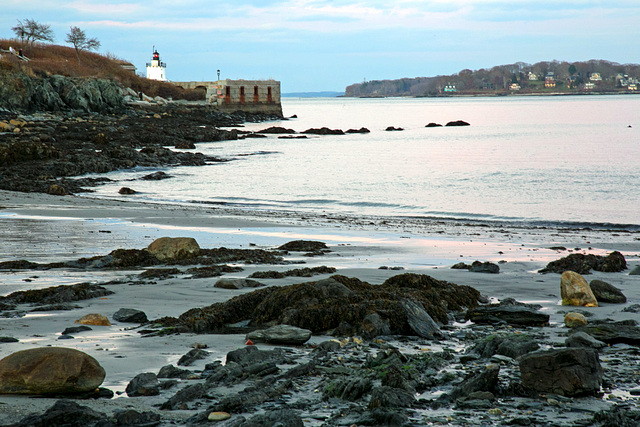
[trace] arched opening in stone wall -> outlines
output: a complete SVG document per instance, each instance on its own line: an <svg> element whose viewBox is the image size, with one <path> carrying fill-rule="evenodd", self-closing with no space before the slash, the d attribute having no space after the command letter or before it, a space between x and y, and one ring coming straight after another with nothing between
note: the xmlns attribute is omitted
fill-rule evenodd
<svg viewBox="0 0 640 427"><path fill-rule="evenodd" d="M267 102L273 102L272 93L272 88L269 86L267 89Z"/></svg>
<svg viewBox="0 0 640 427"><path fill-rule="evenodd" d="M254 86L253 101L255 103L259 103L259 90L258 86Z"/></svg>
<svg viewBox="0 0 640 427"><path fill-rule="evenodd" d="M245 103L245 88L246 87L242 86L240 88L240 103L243 104Z"/></svg>
<svg viewBox="0 0 640 427"><path fill-rule="evenodd" d="M231 103L231 88L228 86L226 86L225 89L225 93L224 102L228 104Z"/></svg>

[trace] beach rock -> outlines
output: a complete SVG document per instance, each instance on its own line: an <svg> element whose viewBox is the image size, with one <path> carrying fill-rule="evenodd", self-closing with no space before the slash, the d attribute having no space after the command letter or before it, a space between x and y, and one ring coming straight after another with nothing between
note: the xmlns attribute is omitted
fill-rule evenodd
<svg viewBox="0 0 640 427"><path fill-rule="evenodd" d="M470 265L463 262L459 262L451 266L451 269L464 269L468 270L472 267Z"/></svg>
<svg viewBox="0 0 640 427"><path fill-rule="evenodd" d="M352 402L358 401L373 388L373 381L369 378L353 375L345 378L341 378L333 380L326 381L323 387L323 400L328 400L331 398L336 398Z"/></svg>
<svg viewBox="0 0 640 427"><path fill-rule="evenodd" d="M607 344L594 338L590 335L584 332L580 331L571 334L565 341L565 345L568 347L584 347L598 349L603 348L607 346Z"/></svg>
<svg viewBox="0 0 640 427"><path fill-rule="evenodd" d="M444 337L439 327L424 309L421 305L409 300L404 300L400 302L402 307L405 311L407 316L407 321L411 329L415 332L417 336L431 340L439 339Z"/></svg>
<svg viewBox="0 0 640 427"><path fill-rule="evenodd" d="M273 344L296 345L301 345L310 339L312 332L309 330L300 328L293 326L283 324L281 325L277 325L264 330L254 331L246 335L246 339L250 339L255 343L263 342Z"/></svg>
<svg viewBox="0 0 640 427"><path fill-rule="evenodd" d="M0 343L14 343L19 342L19 340L13 337L2 336L1 338L0 336Z"/></svg>
<svg viewBox="0 0 640 427"><path fill-rule="evenodd" d="M96 313L91 313L82 317L73 323L79 323L84 325L105 326L111 326L110 322L106 316Z"/></svg>
<svg viewBox="0 0 640 427"><path fill-rule="evenodd" d="M470 320L475 323L482 324L506 323L511 325L528 326L547 326L549 323L549 316L528 305L509 300L505 300L497 304L492 304L475 307L468 310L465 316L465 320Z"/></svg>
<svg viewBox="0 0 640 427"><path fill-rule="evenodd" d="M265 285L257 281L249 279L238 279L222 278L217 281L213 286L217 288L228 289L242 289L247 287L252 288L260 287Z"/></svg>
<svg viewBox="0 0 640 427"><path fill-rule="evenodd" d="M525 354L538 350L540 346L533 338L524 334L513 335L509 336L502 336L492 335L476 343L470 348L469 353L475 353L484 358L489 358L497 354L514 359Z"/></svg>
<svg viewBox="0 0 640 427"><path fill-rule="evenodd" d="M159 260L161 261L192 258L198 256L200 252L200 248L195 239L184 237L173 238L167 237L164 237L157 239L148 246L147 250Z"/></svg>
<svg viewBox="0 0 640 427"><path fill-rule="evenodd" d="M141 396L154 396L160 394L160 384L155 373L142 373L137 375L130 381L125 390L126 394L130 397Z"/></svg>
<svg viewBox="0 0 640 427"><path fill-rule="evenodd" d="M61 335L65 335L74 334L80 332L88 331L93 330L93 329L87 326L80 326L76 327L69 327L64 330L61 334Z"/></svg>
<svg viewBox="0 0 640 427"><path fill-rule="evenodd" d="M630 407L627 404L621 403L608 410L603 410L596 413L593 418L593 423L590 425L608 427L635 427L640 426L640 410L636 407Z"/></svg>
<svg viewBox="0 0 640 427"><path fill-rule="evenodd" d="M498 274L500 269L498 265L490 262L486 262L474 261L471 265L469 269L470 272L497 274Z"/></svg>
<svg viewBox="0 0 640 427"><path fill-rule="evenodd" d="M573 329L569 333L580 332L584 332L590 335L596 339L610 345L619 344L626 344L636 346L640 346L640 329L634 320L628 320L616 322L594 322L584 326Z"/></svg>
<svg viewBox="0 0 640 427"><path fill-rule="evenodd" d="M556 261L549 262L546 267L538 272L543 273L549 273L549 272L561 274L567 271L573 271L580 274L589 274L591 269L603 272L620 272L627 268L625 257L620 252L615 251L605 257L597 255L575 253Z"/></svg>
<svg viewBox="0 0 640 427"><path fill-rule="evenodd" d="M368 339L372 339L378 336L386 335L390 335L391 331L389 326L389 322L381 317L378 313L373 313L366 316L363 320L361 324L361 328L360 333L363 337Z"/></svg>
<svg viewBox="0 0 640 427"><path fill-rule="evenodd" d="M67 427L84 426L89 427L97 425L102 422L106 425L111 425L106 414L101 412L95 411L89 407L80 405L75 402L64 399L59 399L50 408L40 415L33 414L26 417L17 423L10 426L13 427L32 427L36 426L57 427ZM133 425L131 424L118 424L121 425Z"/></svg>
<svg viewBox="0 0 640 427"><path fill-rule="evenodd" d="M522 382L524 386L541 393L552 393L569 397L585 395L595 395L599 390L602 383L603 371L596 351L588 348L578 348L555 349L530 353L519 358L519 362Z"/></svg>
<svg viewBox="0 0 640 427"><path fill-rule="evenodd" d="M176 367L172 365L164 365L159 371L157 375L158 378L178 378L185 379L193 373L187 369L181 369Z"/></svg>
<svg viewBox="0 0 640 427"><path fill-rule="evenodd" d="M431 122L425 126L426 128L441 127L442 127L442 125L434 122Z"/></svg>
<svg viewBox="0 0 640 427"><path fill-rule="evenodd" d="M180 390L168 400L163 403L160 407L161 410L165 410L188 409L186 404L190 402L205 396L207 390L202 382L195 384L189 385Z"/></svg>
<svg viewBox="0 0 640 427"><path fill-rule="evenodd" d="M175 144L174 148L178 149L187 150L191 150L196 149L196 145L191 141L180 141Z"/></svg>
<svg viewBox="0 0 640 427"><path fill-rule="evenodd" d="M561 291L562 305L582 306L591 307L597 307L598 303L586 280L578 273L571 271L566 271L562 274L560 283Z"/></svg>
<svg viewBox="0 0 640 427"><path fill-rule="evenodd" d="M600 302L616 304L622 304L627 302L627 299L620 289L606 282L597 279L593 279L589 285L597 301Z"/></svg>
<svg viewBox="0 0 640 427"><path fill-rule="evenodd" d="M284 251L303 252L310 252L319 251L324 249L328 249L326 243L318 241L296 240L284 244L276 249Z"/></svg>
<svg viewBox="0 0 640 427"><path fill-rule="evenodd" d="M461 120L456 120L458 121L452 121L447 123L445 126L449 127L454 126L469 126L470 124L466 122Z"/></svg>
<svg viewBox="0 0 640 427"><path fill-rule="evenodd" d="M93 391L101 385L106 375L104 370L94 358L83 352L69 348L47 347L19 351L0 360L0 394L73 394Z"/></svg>
<svg viewBox="0 0 640 427"><path fill-rule="evenodd" d="M565 315L564 320L565 326L569 328L575 328L586 325L588 322L584 315L574 312L570 312Z"/></svg>
<svg viewBox="0 0 640 427"><path fill-rule="evenodd" d="M208 414L207 420L210 421L215 422L227 420L227 419L232 418L230 414L226 412L212 412Z"/></svg>
<svg viewBox="0 0 640 427"><path fill-rule="evenodd" d="M415 402L415 398L413 394L405 390L386 386L380 386L372 389L371 396L368 407L369 409L382 408L407 408L412 406Z"/></svg>
<svg viewBox="0 0 640 427"><path fill-rule="evenodd" d="M385 131L402 131L405 129L398 127L390 126L386 128Z"/></svg>
<svg viewBox="0 0 640 427"><path fill-rule="evenodd" d="M64 186L57 184L53 184L47 189L47 194L59 196L65 196L70 194Z"/></svg>
<svg viewBox="0 0 640 427"><path fill-rule="evenodd" d="M194 348L180 358L177 364L181 366L189 366L195 362L195 361L203 359L209 356L209 352L198 348Z"/></svg>
<svg viewBox="0 0 640 427"><path fill-rule="evenodd" d="M335 267L319 266L318 267L294 269L285 271L258 271L251 274L248 278L276 279L293 276L296 277L311 277L315 275L326 274L331 274L337 271Z"/></svg>
<svg viewBox="0 0 640 427"><path fill-rule="evenodd" d="M135 194L138 192L128 187L121 187L118 192L119 194L126 195L130 195Z"/></svg>
<svg viewBox="0 0 640 427"><path fill-rule="evenodd" d="M629 275L640 275L640 265L637 265L633 267L633 268L629 273Z"/></svg>
<svg viewBox="0 0 640 427"><path fill-rule="evenodd" d="M236 427L251 427L255 426L266 427L304 427L304 422L298 413L291 409L286 408L284 409L271 409L262 414L255 415L250 418L241 424Z"/></svg>
<svg viewBox="0 0 640 427"><path fill-rule="evenodd" d="M113 314L112 318L116 321L127 323L144 323L148 321L146 314L140 310L128 308L122 308Z"/></svg>
<svg viewBox="0 0 640 427"><path fill-rule="evenodd" d="M117 426L125 426L152 427L160 424L161 416L151 411L139 412L132 409L128 409L126 410L116 410L113 415Z"/></svg>
<svg viewBox="0 0 640 427"><path fill-rule="evenodd" d="M475 392L495 392L498 384L498 379L500 368L500 366L496 364L489 364L484 368L476 372L471 374L466 378L447 395L444 395L443 400L455 400L469 395Z"/></svg>

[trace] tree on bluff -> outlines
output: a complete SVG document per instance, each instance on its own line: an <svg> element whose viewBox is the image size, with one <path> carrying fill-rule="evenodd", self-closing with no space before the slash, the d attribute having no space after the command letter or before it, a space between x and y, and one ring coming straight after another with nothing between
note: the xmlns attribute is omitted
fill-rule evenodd
<svg viewBox="0 0 640 427"><path fill-rule="evenodd" d="M83 30L78 27L72 26L71 25L69 34L68 32L65 41L70 44L74 46L77 58L80 64L80 55L79 57L80 50L97 50L100 46L100 42L95 38L88 38Z"/></svg>
<svg viewBox="0 0 640 427"><path fill-rule="evenodd" d="M27 43L30 52L34 42L39 41L43 41L54 42L54 34L49 25L40 23L32 19L27 19L23 22L18 19L18 24L11 28L15 35L21 39L22 43Z"/></svg>

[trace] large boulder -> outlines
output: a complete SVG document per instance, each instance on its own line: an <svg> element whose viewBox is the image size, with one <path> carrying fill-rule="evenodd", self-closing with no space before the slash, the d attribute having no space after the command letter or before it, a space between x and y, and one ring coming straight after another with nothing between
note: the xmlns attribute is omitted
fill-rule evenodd
<svg viewBox="0 0 640 427"><path fill-rule="evenodd" d="M598 302L610 303L617 304L621 304L626 303L627 299L620 289L608 283L598 279L594 279L589 284L592 291Z"/></svg>
<svg viewBox="0 0 640 427"><path fill-rule="evenodd" d="M274 344L301 345L310 339L312 331L288 325L277 325L267 329L254 331L246 335L246 338L256 342L262 342Z"/></svg>
<svg viewBox="0 0 640 427"><path fill-rule="evenodd" d="M101 385L106 375L105 371L95 359L87 354L74 349L54 347L47 347L19 351L0 360L0 394L69 394L89 392L93 391Z"/></svg>
<svg viewBox="0 0 640 427"><path fill-rule="evenodd" d="M137 309L127 308L122 308L113 314L112 318L116 321L128 323L144 323L148 321L146 314L142 311Z"/></svg>
<svg viewBox="0 0 640 427"><path fill-rule="evenodd" d="M92 313L85 315L73 323L79 323L84 325L105 326L111 326L110 322L106 316L96 313Z"/></svg>
<svg viewBox="0 0 640 427"><path fill-rule="evenodd" d="M545 326L549 324L550 315L540 312L536 307L526 304L520 303L512 299L506 299L498 304L491 304L475 307L468 310L466 314L466 319L479 324L489 324L504 323L521 326Z"/></svg>
<svg viewBox="0 0 640 427"><path fill-rule="evenodd" d="M196 257L200 252L200 248L195 239L184 237L173 238L167 237L163 237L157 239L148 246L147 250L158 259L161 261L185 259Z"/></svg>
<svg viewBox="0 0 640 427"><path fill-rule="evenodd" d="M598 302L584 277L577 273L572 271L565 271L561 277L561 291L562 305L594 307L598 307Z"/></svg>
<svg viewBox="0 0 640 427"><path fill-rule="evenodd" d="M602 383L603 371L599 360L597 351L589 348L579 347L575 348L571 347L530 353L519 358L520 371L523 385L538 392L545 393L552 393L564 396L592 395L598 392Z"/></svg>

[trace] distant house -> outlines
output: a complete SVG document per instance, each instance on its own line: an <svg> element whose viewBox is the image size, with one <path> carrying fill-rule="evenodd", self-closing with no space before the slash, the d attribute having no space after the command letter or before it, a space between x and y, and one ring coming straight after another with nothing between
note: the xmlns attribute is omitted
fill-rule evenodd
<svg viewBox="0 0 640 427"><path fill-rule="evenodd" d="M529 72L528 76L528 80L532 81L536 81L538 80L538 76L534 73L533 72Z"/></svg>
<svg viewBox="0 0 640 427"><path fill-rule="evenodd" d="M483 82L482 87L482 89L489 90L493 90L494 88L494 84L492 83L487 82Z"/></svg>
<svg viewBox="0 0 640 427"><path fill-rule="evenodd" d="M521 87L518 83L511 83L509 87L510 90L513 91L518 91L522 88Z"/></svg>
<svg viewBox="0 0 640 427"><path fill-rule="evenodd" d="M443 91L446 92L452 93L453 92L457 92L456 86L453 84L448 84L444 87Z"/></svg>
<svg viewBox="0 0 640 427"><path fill-rule="evenodd" d="M600 73L596 72L592 73L591 73L589 77L589 80L593 82L598 81L602 81L602 78Z"/></svg>
<svg viewBox="0 0 640 427"><path fill-rule="evenodd" d="M124 69L133 73L134 74L136 74L137 70L137 68L131 63L127 61L121 60L114 61Z"/></svg>
<svg viewBox="0 0 640 427"><path fill-rule="evenodd" d="M635 91L639 90L637 88L637 84L633 83L634 84L629 84L627 88L630 91Z"/></svg>
<svg viewBox="0 0 640 427"><path fill-rule="evenodd" d="M555 78L553 75L547 75L545 78L545 88L552 88L556 87L556 83ZM549 73L552 74L554 73Z"/></svg>
<svg viewBox="0 0 640 427"><path fill-rule="evenodd" d="M595 89L595 83L591 82L587 82L586 84L585 82L584 88L587 90L591 90Z"/></svg>

